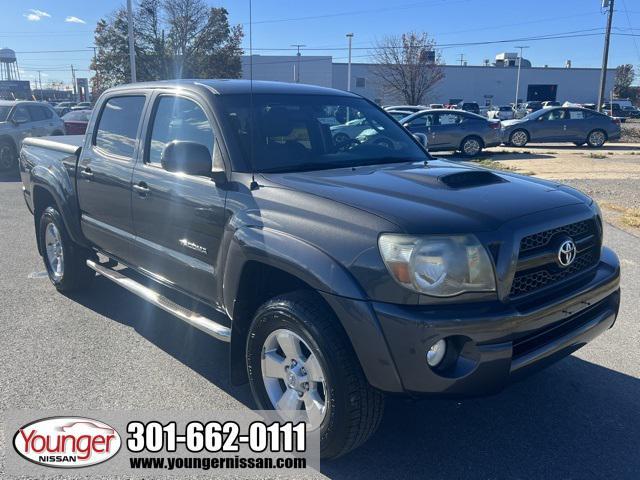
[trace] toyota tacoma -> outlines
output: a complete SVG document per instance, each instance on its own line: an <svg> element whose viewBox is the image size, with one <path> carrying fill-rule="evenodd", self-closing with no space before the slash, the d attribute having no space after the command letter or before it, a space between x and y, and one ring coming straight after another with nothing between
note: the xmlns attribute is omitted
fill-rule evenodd
<svg viewBox="0 0 640 480"><path fill-rule="evenodd" d="M360 445L376 430L382 415L385 394L468 396L496 393L513 380L579 348L613 325L619 308L619 263L615 253L602 245L603 221L595 201L575 189L552 182L431 157L422 143L373 103L352 93L312 86L236 80L187 80L126 85L107 90L97 102L85 136L26 139L19 158L24 197L34 219L38 248L52 284L62 293L89 287L97 273L229 345L231 382L249 383L258 408L306 412L311 428L320 429L322 457L337 457ZM366 137L337 138L331 127L358 118L369 127Z"/></svg>

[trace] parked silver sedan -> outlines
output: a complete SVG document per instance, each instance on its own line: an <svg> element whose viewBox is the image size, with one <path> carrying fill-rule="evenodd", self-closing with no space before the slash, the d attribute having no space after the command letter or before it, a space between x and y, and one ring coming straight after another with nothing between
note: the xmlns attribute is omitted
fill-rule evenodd
<svg viewBox="0 0 640 480"><path fill-rule="evenodd" d="M504 143L523 148L527 143L566 142L572 142L579 146L587 144L591 147L601 147L606 141L620 139L621 131L619 121L608 116L591 110L579 107L553 107L536 111L521 119L502 122L502 136Z"/></svg>
<svg viewBox="0 0 640 480"><path fill-rule="evenodd" d="M41 102L25 101L0 101L0 171L6 171L17 168L18 153L21 147L23 139L27 137L37 137L64 134L64 124L49 104Z"/></svg>
<svg viewBox="0 0 640 480"><path fill-rule="evenodd" d="M461 110L441 109L435 109L419 112L408 116L401 120L401 124L405 126L411 133L421 133L427 135L428 139L429 151L459 150L466 156L474 156L479 154L484 147L498 146L501 142L501 123L496 120L491 120L476 114Z"/></svg>

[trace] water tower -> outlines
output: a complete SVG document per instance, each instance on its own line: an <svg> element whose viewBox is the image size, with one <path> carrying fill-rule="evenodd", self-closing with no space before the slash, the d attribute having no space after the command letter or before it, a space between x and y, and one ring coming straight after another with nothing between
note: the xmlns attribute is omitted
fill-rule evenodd
<svg viewBox="0 0 640 480"><path fill-rule="evenodd" d="M5 48L0 50L0 80L11 81L20 80L20 76L15 51Z"/></svg>

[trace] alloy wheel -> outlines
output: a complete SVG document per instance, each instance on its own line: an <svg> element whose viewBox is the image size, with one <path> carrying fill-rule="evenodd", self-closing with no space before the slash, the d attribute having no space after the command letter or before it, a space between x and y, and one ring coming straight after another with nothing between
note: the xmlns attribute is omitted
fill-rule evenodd
<svg viewBox="0 0 640 480"><path fill-rule="evenodd" d="M603 145L605 143L606 137L605 139L605 134L601 131L595 131L590 133L589 137L589 141L590 145L598 147Z"/></svg>
<svg viewBox="0 0 640 480"><path fill-rule="evenodd" d="M511 137L511 142L514 146L519 147L525 146L528 140L527 134L523 131L519 130L519 131L514 132Z"/></svg>
<svg viewBox="0 0 640 480"><path fill-rule="evenodd" d="M64 258L62 242L60 232L54 223L49 223L46 228L45 233L45 245L47 261L51 274L56 281L58 281L64 276Z"/></svg>
<svg viewBox="0 0 640 480"><path fill-rule="evenodd" d="M472 138L465 141L462 149L465 155L472 156L476 155L480 152L481 148L479 141L474 138Z"/></svg>
<svg viewBox="0 0 640 480"><path fill-rule="evenodd" d="M308 417L308 421L311 429L319 428L327 412L326 386L325 375L316 355L312 352L306 342L297 334L287 329L279 329L272 332L265 341L262 350L261 363L262 377L265 389L273 407L281 416L286 417L297 411L305 411Z"/></svg>

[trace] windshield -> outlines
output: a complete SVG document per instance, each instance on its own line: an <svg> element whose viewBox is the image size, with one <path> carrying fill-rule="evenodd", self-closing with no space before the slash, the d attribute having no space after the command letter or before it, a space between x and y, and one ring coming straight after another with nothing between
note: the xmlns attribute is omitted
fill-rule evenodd
<svg viewBox="0 0 640 480"><path fill-rule="evenodd" d="M253 120L255 128L252 136L251 130L250 99L248 95L222 95L227 117L244 159L244 168L236 166L240 171L271 172L285 172L361 166L376 164L425 160L426 154L406 130L384 113L364 99L346 96L258 94L253 97ZM253 136L253 156L250 142Z"/></svg>
<svg viewBox="0 0 640 480"><path fill-rule="evenodd" d="M8 120L7 119L12 107L10 106L0 106L0 122L4 122Z"/></svg>

